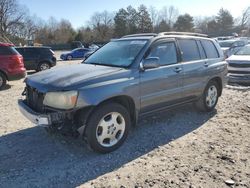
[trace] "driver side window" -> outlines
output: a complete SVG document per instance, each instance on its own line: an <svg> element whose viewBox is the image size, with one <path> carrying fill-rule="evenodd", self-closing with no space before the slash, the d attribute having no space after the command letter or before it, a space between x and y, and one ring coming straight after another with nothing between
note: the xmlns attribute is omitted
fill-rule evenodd
<svg viewBox="0 0 250 188"><path fill-rule="evenodd" d="M177 63L177 58L176 47L174 42L165 42L167 43L162 43L152 48L147 58L152 57L158 57L159 59L159 63L161 66L166 65L174 64Z"/></svg>

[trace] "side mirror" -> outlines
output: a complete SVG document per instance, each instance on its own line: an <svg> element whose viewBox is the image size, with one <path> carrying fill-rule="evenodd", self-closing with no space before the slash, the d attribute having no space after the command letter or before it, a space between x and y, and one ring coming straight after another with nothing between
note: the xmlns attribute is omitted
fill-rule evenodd
<svg viewBox="0 0 250 188"><path fill-rule="evenodd" d="M141 62L140 67L142 70L157 68L160 66L159 62L159 58L157 57L150 57L145 59Z"/></svg>

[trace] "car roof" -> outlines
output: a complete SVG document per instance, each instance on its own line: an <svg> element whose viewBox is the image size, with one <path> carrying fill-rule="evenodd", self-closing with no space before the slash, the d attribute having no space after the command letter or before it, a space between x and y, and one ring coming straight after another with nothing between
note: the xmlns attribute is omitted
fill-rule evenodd
<svg viewBox="0 0 250 188"><path fill-rule="evenodd" d="M39 47L35 46L24 46L26 47L15 47L18 49L22 49L23 48L23 49L27 48L38 49L49 49L52 47L44 46Z"/></svg>
<svg viewBox="0 0 250 188"><path fill-rule="evenodd" d="M7 43L1 43L0 41L0 46L10 47L11 46L15 46L13 44Z"/></svg>
<svg viewBox="0 0 250 188"><path fill-rule="evenodd" d="M184 38L191 39L189 38L196 39L204 39L213 40L213 39L208 37L208 35L198 33L182 32L164 32L160 33L157 33L159 34L153 33L145 33L129 35L126 35L119 39L112 39L115 40L132 40L130 39L139 40L148 40L154 38Z"/></svg>

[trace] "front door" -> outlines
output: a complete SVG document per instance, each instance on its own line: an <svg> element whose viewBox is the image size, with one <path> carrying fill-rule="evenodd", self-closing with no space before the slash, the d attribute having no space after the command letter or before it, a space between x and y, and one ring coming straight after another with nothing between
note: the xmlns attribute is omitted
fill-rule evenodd
<svg viewBox="0 0 250 188"><path fill-rule="evenodd" d="M159 61L160 67L152 69L148 69L140 73L140 83L141 105L141 112L144 113L156 110L157 109L164 108L167 106L177 102L180 100L182 87L182 65L178 63L177 49L175 41L168 39L169 40L160 41L156 43L149 49L148 54L145 58L152 57L158 57Z"/></svg>

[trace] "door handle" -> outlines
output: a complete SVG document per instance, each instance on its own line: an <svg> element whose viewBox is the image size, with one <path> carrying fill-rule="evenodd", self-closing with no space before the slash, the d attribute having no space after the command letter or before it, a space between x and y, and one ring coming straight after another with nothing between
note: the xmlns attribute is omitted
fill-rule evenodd
<svg viewBox="0 0 250 188"><path fill-rule="evenodd" d="M173 70L177 73L178 73L182 71L182 68L181 67L177 67Z"/></svg>
<svg viewBox="0 0 250 188"><path fill-rule="evenodd" d="M207 63L206 61L204 64L205 67L208 67L209 65L208 61Z"/></svg>

